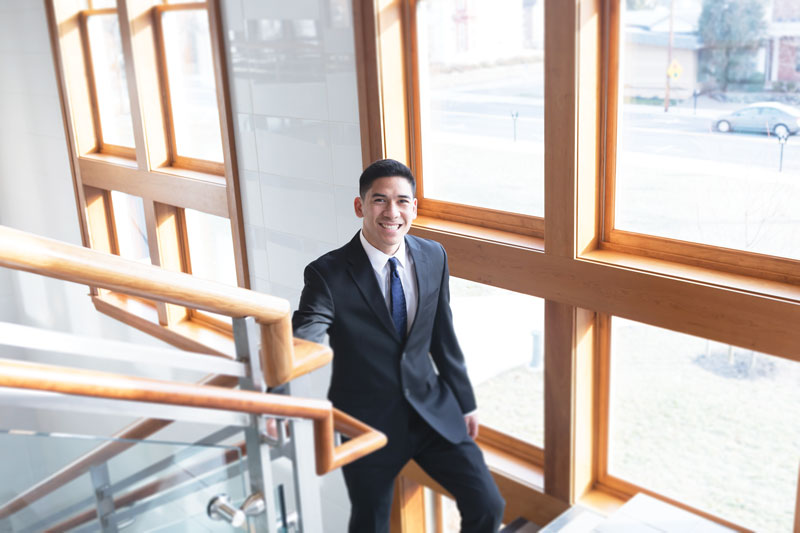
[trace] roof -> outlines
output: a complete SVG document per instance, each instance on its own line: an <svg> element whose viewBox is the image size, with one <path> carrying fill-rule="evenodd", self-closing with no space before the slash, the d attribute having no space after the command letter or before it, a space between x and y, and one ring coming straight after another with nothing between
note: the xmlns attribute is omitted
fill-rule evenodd
<svg viewBox="0 0 800 533"><path fill-rule="evenodd" d="M795 107L778 102L767 101L765 102L757 102L750 104L746 106L747 108L754 107L768 107L779 110L794 116L800 116L800 109Z"/></svg>
<svg viewBox="0 0 800 533"><path fill-rule="evenodd" d="M643 31L639 29L627 27L625 40L630 43L640 44L654 46L668 46L669 40L669 32L661 32ZM683 33L673 32L673 48L696 50L702 48L702 43L699 37L696 33Z"/></svg>
<svg viewBox="0 0 800 533"><path fill-rule="evenodd" d="M670 10L662 5L653 9L635 10L626 11L624 17L626 42L652 46L668 46L669 42ZM702 45L698 32L699 6L693 5L676 5L673 15L673 47L692 50L700 49Z"/></svg>

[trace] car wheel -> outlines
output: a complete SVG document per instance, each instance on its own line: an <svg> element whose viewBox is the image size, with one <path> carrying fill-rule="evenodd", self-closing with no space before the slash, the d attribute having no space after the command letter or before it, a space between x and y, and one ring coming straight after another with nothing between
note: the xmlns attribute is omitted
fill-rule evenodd
<svg viewBox="0 0 800 533"><path fill-rule="evenodd" d="M789 133L790 133L788 128L786 125L782 124L778 124L774 127L773 132L776 136L780 138L784 138L788 137Z"/></svg>
<svg viewBox="0 0 800 533"><path fill-rule="evenodd" d="M731 126L729 122L725 120L722 120L717 123L717 129L719 132L726 133L731 131Z"/></svg>

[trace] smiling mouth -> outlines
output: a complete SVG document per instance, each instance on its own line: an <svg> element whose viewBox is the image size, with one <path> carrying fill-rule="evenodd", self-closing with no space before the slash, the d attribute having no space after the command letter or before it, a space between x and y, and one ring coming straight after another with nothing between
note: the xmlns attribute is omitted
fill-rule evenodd
<svg viewBox="0 0 800 533"><path fill-rule="evenodd" d="M402 225L400 224L393 224L379 223L380 226L385 229L394 230L399 230Z"/></svg>

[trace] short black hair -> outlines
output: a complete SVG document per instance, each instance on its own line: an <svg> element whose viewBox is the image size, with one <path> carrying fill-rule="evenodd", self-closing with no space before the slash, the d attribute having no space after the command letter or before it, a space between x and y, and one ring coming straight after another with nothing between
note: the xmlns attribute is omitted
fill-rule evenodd
<svg viewBox="0 0 800 533"><path fill-rule="evenodd" d="M416 197L416 182L412 172L409 167L398 161L391 159L378 160L372 163L364 170L359 179L359 194L363 199L375 180L386 177L400 177L404 178L410 183L414 197Z"/></svg>

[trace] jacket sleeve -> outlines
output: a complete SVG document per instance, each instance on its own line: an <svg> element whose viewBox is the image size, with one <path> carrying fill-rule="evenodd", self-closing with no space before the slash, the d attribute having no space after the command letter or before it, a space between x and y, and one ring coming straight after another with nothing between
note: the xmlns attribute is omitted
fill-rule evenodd
<svg viewBox="0 0 800 533"><path fill-rule="evenodd" d="M435 317L430 350L431 355L439 371L440 377L448 384L455 396L464 414L473 412L477 407L473 389L469 380L463 354L458 342L454 329L450 304L449 281L449 272L446 253L442 247L443 261L443 270L437 308Z"/></svg>
<svg viewBox="0 0 800 533"><path fill-rule="evenodd" d="M293 331L296 337L315 342L322 342L333 322L334 316L334 303L329 289L324 279L313 265L309 263L304 272L304 287L302 291L298 309L293 315L292 319Z"/></svg>

